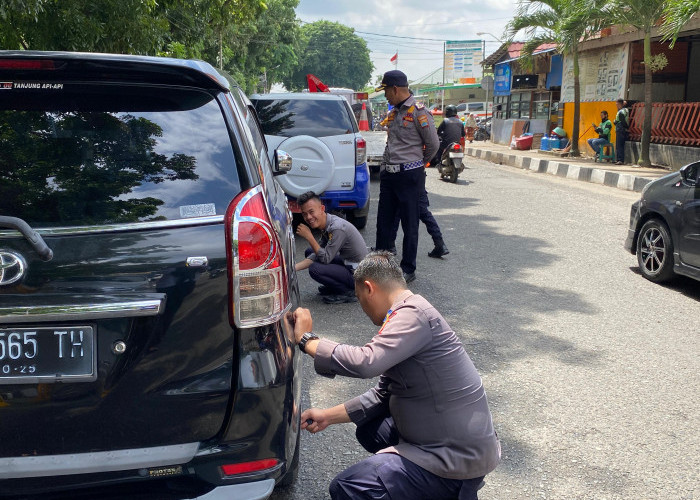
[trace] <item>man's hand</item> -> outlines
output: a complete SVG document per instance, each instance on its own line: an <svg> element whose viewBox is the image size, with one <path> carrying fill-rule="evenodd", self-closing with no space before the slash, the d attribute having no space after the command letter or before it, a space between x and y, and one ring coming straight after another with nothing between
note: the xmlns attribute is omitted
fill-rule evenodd
<svg viewBox="0 0 700 500"><path fill-rule="evenodd" d="M351 420L345 408L344 404L340 404L334 407L326 409L311 408L304 411L301 416L301 430L305 429L312 433L316 433L321 431L333 424L344 423L350 423Z"/></svg>
<svg viewBox="0 0 700 500"><path fill-rule="evenodd" d="M294 332L295 340L298 345L304 333L313 331L313 324L311 315L309 310L304 308L297 308L294 312Z"/></svg>
<svg viewBox="0 0 700 500"><path fill-rule="evenodd" d="M326 411L318 408L310 408L301 413L301 430L305 429L312 433L316 433L324 430L331 424L326 415Z"/></svg>
<svg viewBox="0 0 700 500"><path fill-rule="evenodd" d="M314 238L310 228L307 225L303 224L299 224L298 228L297 226L296 234L305 239L308 241L313 240L315 241L315 238Z"/></svg>

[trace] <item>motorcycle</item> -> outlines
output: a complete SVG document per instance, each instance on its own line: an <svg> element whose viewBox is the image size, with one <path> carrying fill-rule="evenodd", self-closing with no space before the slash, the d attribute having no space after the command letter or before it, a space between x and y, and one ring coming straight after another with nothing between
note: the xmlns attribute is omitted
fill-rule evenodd
<svg viewBox="0 0 700 500"><path fill-rule="evenodd" d="M452 143L443 151L440 162L437 165L438 172L440 173L441 179L446 180L453 183L457 183L458 174L464 171L463 159L464 157L464 150L460 143Z"/></svg>
<svg viewBox="0 0 700 500"><path fill-rule="evenodd" d="M491 121L482 120L477 126L477 130L475 131L474 140L479 141L484 141L490 139L491 125Z"/></svg>

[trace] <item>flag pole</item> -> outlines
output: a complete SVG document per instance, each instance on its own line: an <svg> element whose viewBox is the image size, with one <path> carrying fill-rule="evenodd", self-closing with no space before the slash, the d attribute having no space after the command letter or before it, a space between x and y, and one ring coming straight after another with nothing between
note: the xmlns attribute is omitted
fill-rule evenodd
<svg viewBox="0 0 700 500"><path fill-rule="evenodd" d="M396 58L394 63L395 67L395 69L398 69L398 49L397 47L396 54Z"/></svg>

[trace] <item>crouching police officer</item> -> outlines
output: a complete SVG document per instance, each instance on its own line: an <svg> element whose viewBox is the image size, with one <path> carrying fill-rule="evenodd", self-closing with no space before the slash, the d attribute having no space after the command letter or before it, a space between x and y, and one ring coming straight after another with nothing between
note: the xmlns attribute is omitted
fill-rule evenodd
<svg viewBox="0 0 700 500"><path fill-rule="evenodd" d="M295 340L302 351L313 357L316 373L330 377L337 375L359 378L380 377L376 387L342 404L326 409L310 408L301 413L302 427L315 434L332 424L354 422L357 426L356 435L360 444L374 455L337 474L329 488L332 500L388 499L475 500L484 476L494 470L500 460L500 446L493 424L481 378L459 339L438 311L424 298L408 290L400 268L388 252L373 252L361 261L354 274L355 290L363 311L381 330L363 347L340 344L314 335L310 311L299 308L293 314Z"/></svg>
<svg viewBox="0 0 700 500"><path fill-rule="evenodd" d="M432 116L422 105L417 104L409 90L407 76L401 71L393 70L385 73L381 84L377 91L384 90L386 99L393 107L382 124L389 129L380 176L380 191L378 207L375 249L380 250L389 250L393 247L395 237L394 220L398 212L404 234L403 241L401 266L407 283L415 280L416 261L419 231L420 199L425 189L425 174L424 167L436 153L439 143Z"/></svg>
<svg viewBox="0 0 700 500"><path fill-rule="evenodd" d="M367 254L367 248L364 239L356 228L349 222L337 216L325 213L325 208L319 196L310 191L301 195L297 200L303 217L307 225L299 224L296 234L307 240L310 246L305 252L305 259L295 264L296 271L308 268L311 278L320 283L319 292L323 296L323 301L330 304L352 302L357 301L354 291L353 271L358 264ZM321 243L316 240L310 229L321 230Z"/></svg>

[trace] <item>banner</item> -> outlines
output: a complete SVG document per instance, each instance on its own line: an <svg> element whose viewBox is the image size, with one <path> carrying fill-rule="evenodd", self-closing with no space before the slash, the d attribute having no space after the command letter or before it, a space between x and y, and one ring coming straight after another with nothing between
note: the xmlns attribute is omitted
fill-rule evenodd
<svg viewBox="0 0 700 500"><path fill-rule="evenodd" d="M444 62L445 84L475 83L482 77L482 68L481 63L484 59L483 48L483 42L480 40L467 40L465 41L449 41L445 42Z"/></svg>
<svg viewBox="0 0 700 500"><path fill-rule="evenodd" d="M604 101L614 101L619 98L625 98L625 87L628 70L629 53L628 44L597 49L579 53L579 62L580 98L581 102ZM573 58L567 55L564 60L561 96L561 102L574 102Z"/></svg>

